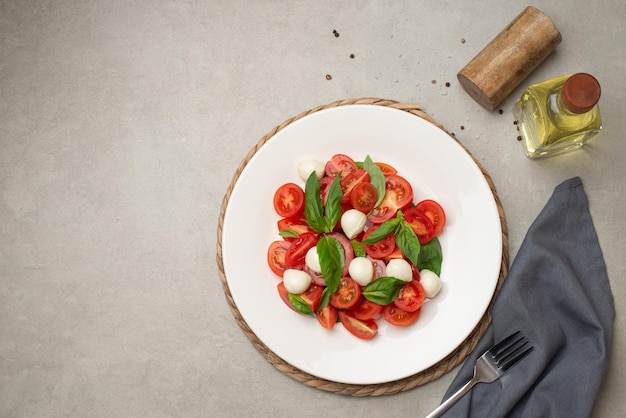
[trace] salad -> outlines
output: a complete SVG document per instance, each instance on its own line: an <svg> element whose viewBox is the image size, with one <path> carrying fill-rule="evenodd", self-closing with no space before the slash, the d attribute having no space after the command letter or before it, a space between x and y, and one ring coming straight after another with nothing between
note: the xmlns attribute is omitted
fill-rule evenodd
<svg viewBox="0 0 626 418"><path fill-rule="evenodd" d="M324 328L331 329L339 323L359 339L372 339L378 332L377 321L381 319L395 326L409 326L418 320L423 303L436 296L441 287L440 275L443 256L438 238L446 223L445 212L439 203L430 199L415 202L412 186L393 166L382 162L374 162L369 155L359 162L344 154L336 154L327 161L308 160L298 163L299 175L305 183L304 187L294 182L285 183L276 190L273 200L274 209L280 218L276 224L280 238L269 245L267 259L269 267L281 280L277 286L278 295L289 308L298 313L315 317Z"/></svg>

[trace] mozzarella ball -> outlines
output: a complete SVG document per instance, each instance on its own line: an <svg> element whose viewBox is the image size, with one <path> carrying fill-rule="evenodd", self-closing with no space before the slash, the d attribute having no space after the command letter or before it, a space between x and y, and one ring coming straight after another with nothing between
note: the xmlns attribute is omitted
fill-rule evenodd
<svg viewBox="0 0 626 418"><path fill-rule="evenodd" d="M367 216L359 210L353 209L349 209L342 215L341 220L341 226L344 232L348 239L352 239L362 232L365 226L367 220Z"/></svg>
<svg viewBox="0 0 626 418"><path fill-rule="evenodd" d="M431 298L435 297L441 289L441 281L438 275L430 270L425 269L420 271L420 282L425 292L427 298Z"/></svg>
<svg viewBox="0 0 626 418"><path fill-rule="evenodd" d="M296 294L302 293L308 289L312 282L312 277L307 273L303 271L294 269L286 269L283 275L283 279L284 285L286 289L289 293Z"/></svg>
<svg viewBox="0 0 626 418"><path fill-rule="evenodd" d="M305 262L308 267L308 268L317 273L321 273L321 268L316 246L313 247L307 251L307 253L305 257Z"/></svg>
<svg viewBox="0 0 626 418"><path fill-rule="evenodd" d="M359 285L364 286L368 284L373 280L374 276L374 269L373 264L371 260L365 257L356 257L349 263L349 274L352 279L356 281Z"/></svg>
<svg viewBox="0 0 626 418"><path fill-rule="evenodd" d="M408 282L409 282L413 279L413 275L411 266L406 260L402 259L393 259L389 261L386 267L386 275Z"/></svg>
<svg viewBox="0 0 626 418"><path fill-rule="evenodd" d="M306 159L308 160L303 160L299 162L297 168L299 176L305 181L306 181L312 172L315 172L318 179L324 175L325 171L325 165L320 161L313 159Z"/></svg>

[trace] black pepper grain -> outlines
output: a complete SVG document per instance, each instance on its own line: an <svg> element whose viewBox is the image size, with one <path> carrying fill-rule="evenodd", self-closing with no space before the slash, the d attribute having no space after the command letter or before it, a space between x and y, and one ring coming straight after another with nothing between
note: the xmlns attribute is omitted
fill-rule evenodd
<svg viewBox="0 0 626 418"><path fill-rule="evenodd" d="M462 124L460 127L461 130L464 130L465 128Z"/></svg>
<svg viewBox="0 0 626 418"><path fill-rule="evenodd" d="M430 82L433 84L436 84L437 81L434 79Z"/></svg>
<svg viewBox="0 0 626 418"><path fill-rule="evenodd" d="M350 54L350 58L353 59L355 58L355 55L354 54Z"/></svg>
<svg viewBox="0 0 626 418"><path fill-rule="evenodd" d="M340 36L338 32L335 30L333 30L333 33L335 37L339 37Z"/></svg>
<svg viewBox="0 0 626 418"><path fill-rule="evenodd" d="M501 114L505 113L504 112L503 109L499 109L498 113Z"/></svg>
<svg viewBox="0 0 626 418"><path fill-rule="evenodd" d="M522 139L521 135L520 137L519 135L517 138L518 141L521 141Z"/></svg>
<svg viewBox="0 0 626 418"><path fill-rule="evenodd" d="M516 120L512 123L515 125L519 124L518 123L518 121Z"/></svg>
<svg viewBox="0 0 626 418"><path fill-rule="evenodd" d="M445 85L446 87L450 87L452 85L448 82L446 82Z"/></svg>
<svg viewBox="0 0 626 418"><path fill-rule="evenodd" d="M329 74L326 74L325 78L327 79L325 80L331 80L332 78L333 77Z"/></svg>
<svg viewBox="0 0 626 418"><path fill-rule="evenodd" d="M466 42L465 38L461 38L461 43L465 44L464 43Z"/></svg>

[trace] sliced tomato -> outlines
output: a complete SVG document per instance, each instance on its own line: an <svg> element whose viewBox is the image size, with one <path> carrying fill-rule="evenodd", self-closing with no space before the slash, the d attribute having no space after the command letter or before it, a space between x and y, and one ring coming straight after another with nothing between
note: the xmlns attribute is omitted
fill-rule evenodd
<svg viewBox="0 0 626 418"><path fill-rule="evenodd" d="M398 171L392 166L386 163L380 162L376 162L375 164L380 168L384 175L397 174Z"/></svg>
<svg viewBox="0 0 626 418"><path fill-rule="evenodd" d="M381 259L386 257L393 253L396 248L395 236L392 234L377 242L373 244L363 244L363 248L370 257L378 259ZM363 236L363 240L367 239L378 227L377 225L373 225L365 231L365 233Z"/></svg>
<svg viewBox="0 0 626 418"><path fill-rule="evenodd" d="M308 225L305 221L296 219L283 218L278 221L277 225L279 233L282 232L286 232L290 231L294 233L299 236L306 233L312 233L314 232ZM298 237L292 237L285 235L283 237L284 240L291 241L295 240Z"/></svg>
<svg viewBox="0 0 626 418"><path fill-rule="evenodd" d="M341 181L341 186L343 195L342 200L343 203L349 202L351 197L352 191L357 185L370 182L370 178L369 174L366 170L362 169L358 169L344 176Z"/></svg>
<svg viewBox="0 0 626 418"><path fill-rule="evenodd" d="M326 235L337 240L341 244L344 251L344 266L342 274L345 276L348 274L349 265L354 257L354 250L350 241L346 236L341 233L337 232L333 232Z"/></svg>
<svg viewBox="0 0 626 418"><path fill-rule="evenodd" d="M308 305L312 312L316 312L318 307L319 307L322 296L323 291L323 287L315 284L311 284L307 290L299 295L307 305Z"/></svg>
<svg viewBox="0 0 626 418"><path fill-rule="evenodd" d="M356 162L350 157L346 155L342 154L336 154L326 163L325 167L325 171L326 175L333 178L340 172L342 173L341 175L343 179L349 174L357 170L358 168Z"/></svg>
<svg viewBox="0 0 626 418"><path fill-rule="evenodd" d="M295 183L286 183L278 188L274 195L273 202L276 213L283 218L290 218L295 217L303 213L305 201L305 194L303 189Z"/></svg>
<svg viewBox="0 0 626 418"><path fill-rule="evenodd" d="M398 209L403 209L407 207L412 203L413 195L413 191L411 185L404 177L394 174L386 175L386 188L385 195L381 204L372 211L368 218L372 223L379 224L394 217Z"/></svg>
<svg viewBox="0 0 626 418"><path fill-rule="evenodd" d="M338 319L338 311L333 305L328 305L316 312L316 316L319 322L323 327L328 329L332 329L336 323Z"/></svg>
<svg viewBox="0 0 626 418"><path fill-rule="evenodd" d="M363 320L376 320L382 316L385 307L369 300L362 296L361 300L357 306L353 308L350 312L356 319Z"/></svg>
<svg viewBox="0 0 626 418"><path fill-rule="evenodd" d="M415 207L423 211L430 220L434 227L434 231L433 235L436 236L440 234L444 227L446 222L446 217L445 212L439 203L433 200L425 200L418 203Z"/></svg>
<svg viewBox="0 0 626 418"><path fill-rule="evenodd" d="M378 198L378 194L375 187L372 183L368 182L362 182L354 186L351 192L349 197L351 205L356 209L366 214L368 214L374 207Z"/></svg>
<svg viewBox="0 0 626 418"><path fill-rule="evenodd" d="M368 321L360 320L343 311L339 311L339 317L342 324L350 333L359 338L367 340L372 339L377 333L378 329L378 325L373 321Z"/></svg>
<svg viewBox="0 0 626 418"><path fill-rule="evenodd" d="M393 303L401 309L407 312L414 312L420 309L425 299L425 292L421 284L417 281L414 280L405 284L396 298Z"/></svg>
<svg viewBox="0 0 626 418"><path fill-rule="evenodd" d="M267 258L268 264L273 273L283 278L284 271L290 268L298 268L298 266L286 262L286 255L291 243L287 241L275 241L270 244L268 249Z"/></svg>
<svg viewBox="0 0 626 418"><path fill-rule="evenodd" d="M404 214L404 218L411 227L417 236L420 244L427 244L434 236L434 226L426 214L421 210L416 207L405 209Z"/></svg>
<svg viewBox="0 0 626 418"><path fill-rule="evenodd" d="M338 289L330 298L330 304L339 309L350 309L357 305L361 298L361 288L358 283L348 276L345 276L340 279L340 283Z"/></svg>
<svg viewBox="0 0 626 418"><path fill-rule="evenodd" d="M418 310L414 312L408 312L403 310L392 303L386 306L383 315L384 319L391 324L397 326L407 326L412 324L416 322L419 317L421 310Z"/></svg>
<svg viewBox="0 0 626 418"><path fill-rule="evenodd" d="M289 247L285 255L285 261L287 264L294 265L304 264L306 254L310 248L314 247L317 243L318 239L317 234L313 233L304 233L290 243Z"/></svg>
<svg viewBox="0 0 626 418"><path fill-rule="evenodd" d="M291 303L289 299L289 293L285 287L283 281L281 281L277 286L278 293L281 299L289 308L298 313L299 313Z"/></svg>
<svg viewBox="0 0 626 418"><path fill-rule="evenodd" d="M388 262L393 259L404 258L405 258L404 254L400 248L396 246L396 247L392 253L383 258L384 262Z"/></svg>

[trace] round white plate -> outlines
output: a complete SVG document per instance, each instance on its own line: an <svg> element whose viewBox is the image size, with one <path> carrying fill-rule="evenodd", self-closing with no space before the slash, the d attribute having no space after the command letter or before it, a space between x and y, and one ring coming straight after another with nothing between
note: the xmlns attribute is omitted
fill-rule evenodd
<svg viewBox="0 0 626 418"><path fill-rule="evenodd" d="M255 335L274 353L288 363L319 378L346 384L379 384L409 377L434 365L462 344L484 314L494 293L500 272L502 251L502 231L495 199L479 167L459 143L428 121L404 111L384 106L362 105L347 105L318 111L295 121L269 139L249 160L233 188L223 217L222 258L226 280L237 308ZM391 164L413 185L415 202L424 199L434 199L442 205L447 215L447 224L440 237L443 253L441 278L443 285L441 292L423 306L421 316L414 325L404 328L394 327L379 319L379 333L373 340L365 341L352 336L339 324L330 331L321 327L315 318L294 313L279 298L276 287L280 279L270 271L266 260L269 243L279 239L276 222L280 219L273 210L273 194L281 184L292 181L304 185L297 173L297 163L311 157L325 162L335 153L343 153L360 162L369 154L373 160Z"/></svg>

